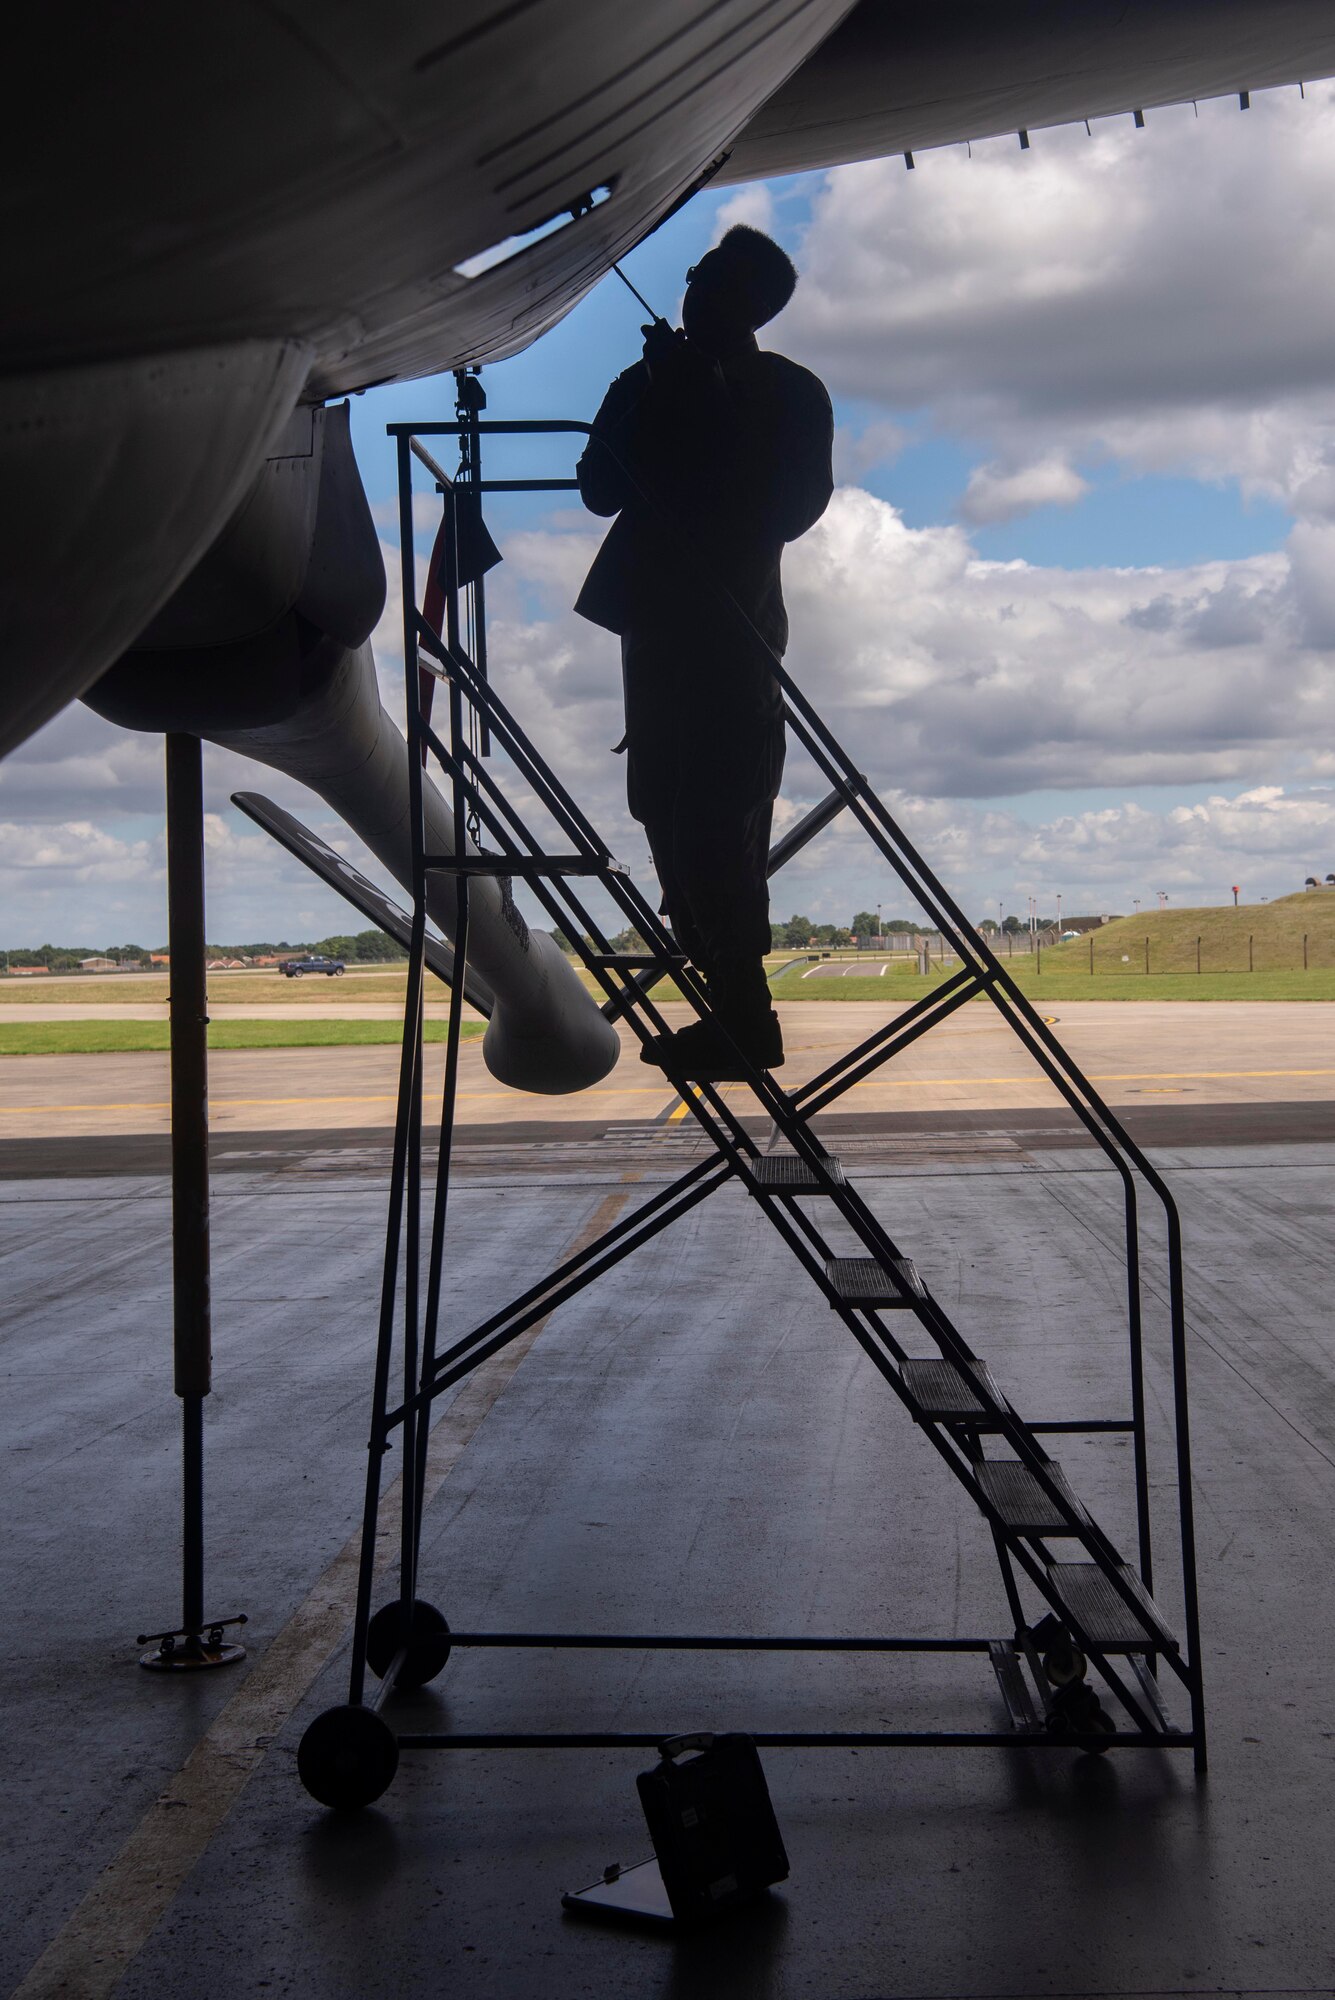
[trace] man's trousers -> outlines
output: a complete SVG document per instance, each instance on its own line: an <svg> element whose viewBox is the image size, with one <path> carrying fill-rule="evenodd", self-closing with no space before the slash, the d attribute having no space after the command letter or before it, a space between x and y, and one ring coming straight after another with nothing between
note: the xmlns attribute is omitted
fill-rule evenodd
<svg viewBox="0 0 1335 2000"><path fill-rule="evenodd" d="M770 1007L762 960L771 946L767 869L773 806L781 781L785 750L781 692L765 663L752 665L741 648L727 650L693 633L637 632L623 636L629 807L645 828L673 932L685 953L710 981L712 998L723 1013L745 1020Z"/></svg>

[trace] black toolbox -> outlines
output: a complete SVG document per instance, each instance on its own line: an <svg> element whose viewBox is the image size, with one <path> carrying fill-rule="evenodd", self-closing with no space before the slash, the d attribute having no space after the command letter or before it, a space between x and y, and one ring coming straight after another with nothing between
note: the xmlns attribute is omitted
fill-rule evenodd
<svg viewBox="0 0 1335 2000"><path fill-rule="evenodd" d="M697 1922L752 1899L789 1875L789 1865L755 1743L743 1733L688 1735L661 1744L659 1764L637 1778L637 1788L674 1918L681 1923Z"/></svg>

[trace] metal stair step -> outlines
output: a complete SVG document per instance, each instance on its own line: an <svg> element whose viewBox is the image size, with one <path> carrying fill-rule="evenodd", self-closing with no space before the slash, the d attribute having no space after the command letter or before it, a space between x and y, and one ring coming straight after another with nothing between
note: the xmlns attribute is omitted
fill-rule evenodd
<svg viewBox="0 0 1335 2000"><path fill-rule="evenodd" d="M1165 1730L1173 1728L1172 1717L1162 1690L1156 1678L1151 1672L1146 1661L1138 1655L1131 1655L1130 1660L1131 1668L1159 1723Z"/></svg>
<svg viewBox="0 0 1335 2000"><path fill-rule="evenodd" d="M977 1393L974 1381L953 1364L939 1359L909 1359L902 1364L901 1377L918 1407L920 1415L930 1419L945 1421L976 1420L978 1429L996 1428L998 1420L991 1415ZM971 1374L997 1402L1005 1403L986 1363L979 1361L971 1365Z"/></svg>
<svg viewBox="0 0 1335 2000"><path fill-rule="evenodd" d="M1014 1729L1023 1734L1038 1734L1042 1728L1042 1719L1036 1707L1018 1657L1012 1644L1007 1641L991 1641L988 1648L989 1657Z"/></svg>
<svg viewBox="0 0 1335 2000"><path fill-rule="evenodd" d="M760 1189L789 1195L827 1193L831 1187L845 1185L845 1175L841 1162L834 1156L824 1155L819 1167L814 1167L796 1153L779 1152L766 1154L747 1163L747 1171L754 1185Z"/></svg>
<svg viewBox="0 0 1335 2000"><path fill-rule="evenodd" d="M1049 1578L1058 1597L1080 1634L1104 1651L1123 1652L1159 1649L1176 1650L1178 1643L1130 1565L1119 1565L1119 1573L1141 1608L1139 1617L1123 1600L1103 1568L1093 1563L1049 1564Z"/></svg>
<svg viewBox="0 0 1335 2000"><path fill-rule="evenodd" d="M1070 1517L1044 1491L1035 1473L1020 1461L988 1460L974 1467L979 1485L1008 1528L1017 1532L1050 1535L1070 1535L1078 1532ZM1085 1510L1072 1491L1059 1464L1050 1460L1046 1468L1049 1478L1066 1499L1078 1523L1087 1519Z"/></svg>
<svg viewBox="0 0 1335 2000"><path fill-rule="evenodd" d="M477 853L461 855L427 853L422 862L428 871L449 873L461 876L501 877L537 880L567 876L626 876L630 870L610 855L561 854L546 855Z"/></svg>
<svg viewBox="0 0 1335 2000"><path fill-rule="evenodd" d="M684 954L665 952L660 954L628 953L589 954L587 964L606 969L643 970L681 966L687 962Z"/></svg>
<svg viewBox="0 0 1335 2000"><path fill-rule="evenodd" d="M827 1260L826 1273L829 1283L841 1301L860 1306L877 1306L887 1308L908 1308L918 1299L926 1298L926 1290L911 1259L892 1259L889 1270L878 1259L871 1257L835 1257Z"/></svg>

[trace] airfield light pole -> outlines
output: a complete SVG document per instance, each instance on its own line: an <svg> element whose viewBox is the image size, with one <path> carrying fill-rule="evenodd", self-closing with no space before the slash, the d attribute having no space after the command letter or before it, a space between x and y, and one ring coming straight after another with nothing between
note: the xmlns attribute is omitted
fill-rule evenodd
<svg viewBox="0 0 1335 2000"><path fill-rule="evenodd" d="M140 1661L151 1670L170 1671L226 1665L244 1657L244 1647L223 1640L223 1626L245 1622L244 1617L206 1621L204 1611L203 1480L203 1403L211 1388L211 1309L207 1071L207 1023L202 764L200 738L171 732L166 736L173 1277L174 1390L183 1405L182 1610L180 1627L170 1633L140 1634L140 1643L158 1642Z"/></svg>

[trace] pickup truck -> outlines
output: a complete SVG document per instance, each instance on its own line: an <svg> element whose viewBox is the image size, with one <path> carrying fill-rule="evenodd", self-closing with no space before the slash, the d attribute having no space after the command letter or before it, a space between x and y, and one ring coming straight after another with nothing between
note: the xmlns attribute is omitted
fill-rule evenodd
<svg viewBox="0 0 1335 2000"><path fill-rule="evenodd" d="M307 974L321 973L331 977L342 976L345 971L344 961L318 955L307 955L282 961L279 968L284 977L299 978Z"/></svg>

